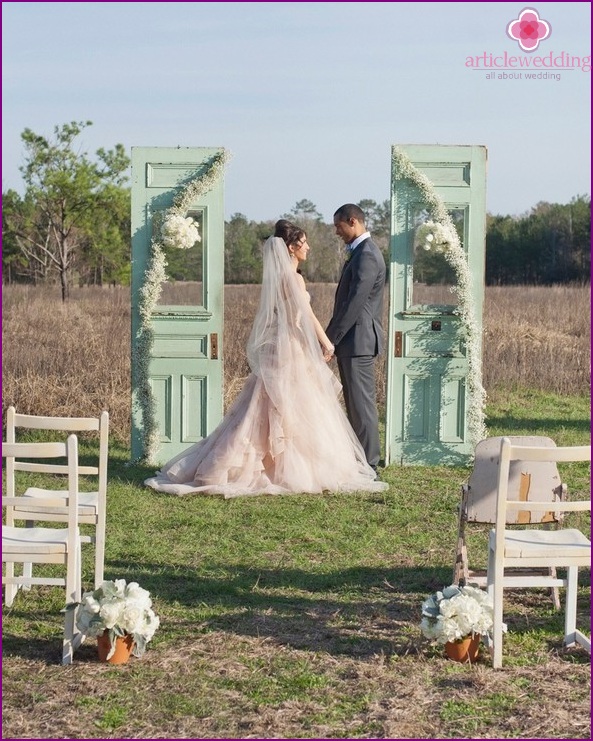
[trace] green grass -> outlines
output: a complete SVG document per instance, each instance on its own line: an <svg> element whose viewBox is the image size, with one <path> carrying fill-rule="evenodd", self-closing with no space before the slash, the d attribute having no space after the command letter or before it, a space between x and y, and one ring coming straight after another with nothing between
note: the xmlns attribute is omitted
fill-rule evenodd
<svg viewBox="0 0 593 741"><path fill-rule="evenodd" d="M388 467L382 475L390 490L380 494L266 497L227 500L203 496L179 498L156 493L141 484L154 470L128 464L129 450L111 445L105 578L135 581L150 591L162 623L144 657L119 668L98 664L93 640L83 644L70 668L59 665L63 591L56 588L36 588L18 595L12 608L3 608L4 737L117 738L315 738L349 738L562 737L589 738L589 657L583 650L562 648L563 613L555 613L544 589L513 592L504 614L510 630L505 640L503 671L493 671L486 656L473 668L446 661L442 649L419 637L420 604L428 594L452 581L460 486L469 476L469 468ZM519 391L493 396L488 409L489 434L549 435L559 444L588 443L590 428L588 399ZM571 494L583 494L589 487L588 467L575 465L566 468ZM542 694L551 690L558 719L542 726ZM583 622L589 613L589 574L583 574L578 613ZM485 530L471 536L470 553L485 554ZM91 588L92 548L83 554L83 582Z"/></svg>

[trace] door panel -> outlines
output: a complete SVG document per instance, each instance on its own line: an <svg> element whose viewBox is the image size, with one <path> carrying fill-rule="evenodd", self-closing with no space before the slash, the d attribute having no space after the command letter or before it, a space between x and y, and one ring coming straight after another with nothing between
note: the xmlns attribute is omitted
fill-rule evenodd
<svg viewBox="0 0 593 741"><path fill-rule="evenodd" d="M418 229L431 217L419 191L412 183L396 179L392 173L391 217L392 225L390 264L390 305L387 370L386 461L404 464L464 464L473 452L467 433L467 358L464 326L457 314L458 297L451 289L456 283L455 273L442 254L425 251L418 237ZM484 286L486 151L484 147L464 146L455 147L410 145L401 147L415 166L429 178L449 211L467 256L472 277L471 289L474 300L476 320L481 327Z"/></svg>
<svg viewBox="0 0 593 741"><path fill-rule="evenodd" d="M187 212L198 223L201 240L188 250L173 247L166 249L168 280L163 284L160 298L152 314L153 343L149 365L149 381L155 404L155 419L159 428L160 449L154 462L163 463L212 431L222 419L222 378L224 255L224 222L223 183L221 179L213 188L190 205ZM138 307L143 278L148 265L156 213L167 210L183 186L206 172L213 157L222 151L217 148L132 148L132 339L136 338L140 323ZM136 399L139 390L132 388L132 458L140 457L143 451L143 420Z"/></svg>

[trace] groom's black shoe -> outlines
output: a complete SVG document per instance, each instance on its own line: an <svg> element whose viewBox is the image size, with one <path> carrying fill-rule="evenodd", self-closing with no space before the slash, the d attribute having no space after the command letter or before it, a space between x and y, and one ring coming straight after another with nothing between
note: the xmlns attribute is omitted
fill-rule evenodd
<svg viewBox="0 0 593 741"><path fill-rule="evenodd" d="M380 480L380 472L386 467L385 460L381 458L376 465L371 465L371 467L375 473L375 480Z"/></svg>

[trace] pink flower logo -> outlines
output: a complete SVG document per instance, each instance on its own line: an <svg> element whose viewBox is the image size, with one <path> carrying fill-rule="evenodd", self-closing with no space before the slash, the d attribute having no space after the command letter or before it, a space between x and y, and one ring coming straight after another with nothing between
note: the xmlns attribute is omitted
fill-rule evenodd
<svg viewBox="0 0 593 741"><path fill-rule="evenodd" d="M537 10L530 8L524 8L519 15L518 19L511 21L507 26L506 33L512 39L518 42L522 50L529 52L537 50L540 42L551 35L551 25L546 21L540 18Z"/></svg>

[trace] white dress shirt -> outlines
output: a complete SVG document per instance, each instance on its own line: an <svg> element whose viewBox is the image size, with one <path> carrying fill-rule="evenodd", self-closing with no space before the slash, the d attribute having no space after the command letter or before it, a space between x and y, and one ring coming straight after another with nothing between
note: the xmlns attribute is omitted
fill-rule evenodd
<svg viewBox="0 0 593 741"><path fill-rule="evenodd" d="M349 243L348 248L350 252L353 252L356 247L363 241L368 238L370 238L370 232L366 231L355 239L353 242Z"/></svg>

